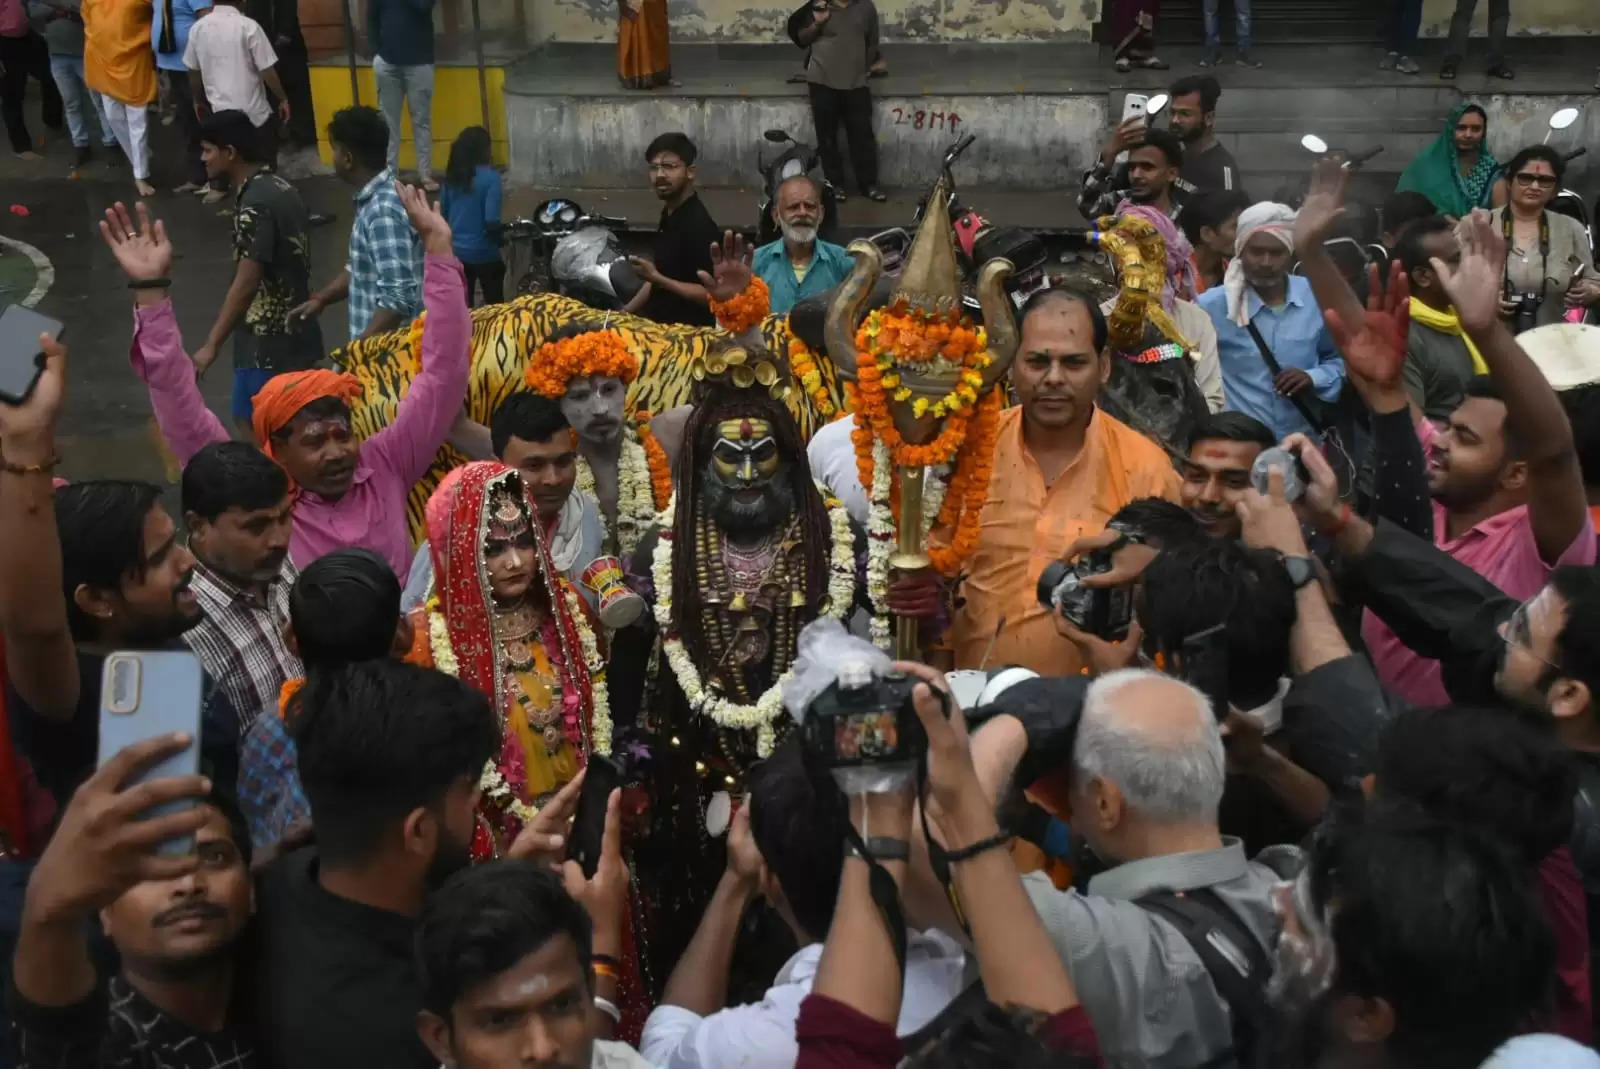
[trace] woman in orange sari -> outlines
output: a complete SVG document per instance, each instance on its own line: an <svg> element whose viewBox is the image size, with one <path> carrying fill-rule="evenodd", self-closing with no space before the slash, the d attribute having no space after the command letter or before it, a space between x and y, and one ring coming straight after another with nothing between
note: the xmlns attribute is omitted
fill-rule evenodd
<svg viewBox="0 0 1600 1069"><path fill-rule="evenodd" d="M618 78L626 89L648 89L677 84L671 76L667 7L666 0L619 0L618 49Z"/></svg>
<svg viewBox="0 0 1600 1069"><path fill-rule="evenodd" d="M153 0L83 0L81 11L85 36L84 53L85 81L89 88L102 94L106 116L121 147L131 165L139 196L150 197L156 192L149 182L149 158L145 107L157 98L157 77L151 39Z"/></svg>

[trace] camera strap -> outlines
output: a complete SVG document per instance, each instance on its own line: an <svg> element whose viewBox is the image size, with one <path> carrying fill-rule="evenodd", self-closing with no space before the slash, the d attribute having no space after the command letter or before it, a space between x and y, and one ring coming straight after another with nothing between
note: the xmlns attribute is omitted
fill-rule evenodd
<svg viewBox="0 0 1600 1069"><path fill-rule="evenodd" d="M1548 258L1551 240L1548 211L1542 211L1539 220L1539 236L1541 263L1540 276L1540 299L1541 305L1547 295L1549 282L1548 271ZM1507 256L1503 271L1504 285L1507 292L1512 292L1513 288L1509 273L1510 256L1509 252L1513 245L1513 222L1510 207L1502 209L1502 234L1507 246Z"/></svg>
<svg viewBox="0 0 1600 1069"><path fill-rule="evenodd" d="M1253 321L1246 323L1247 330L1261 354L1269 370L1275 378L1283 373L1283 369ZM1294 394L1284 398L1292 404L1306 421L1319 433L1325 432L1330 424L1298 395Z"/></svg>
<svg viewBox="0 0 1600 1069"><path fill-rule="evenodd" d="M907 926L897 887L893 878L884 866L879 862L852 823L846 822L846 836L848 843L869 868L869 886L872 899L886 927L900 972L904 976L907 954ZM919 772L925 766L919 762Z"/></svg>

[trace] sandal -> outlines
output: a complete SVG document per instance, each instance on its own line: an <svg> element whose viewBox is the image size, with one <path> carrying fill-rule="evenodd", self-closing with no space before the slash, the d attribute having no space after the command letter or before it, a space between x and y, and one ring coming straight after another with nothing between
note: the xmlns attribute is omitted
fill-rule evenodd
<svg viewBox="0 0 1600 1069"><path fill-rule="evenodd" d="M1153 55L1138 61L1138 65L1143 69L1158 70L1165 70L1169 69L1169 64L1158 57Z"/></svg>
<svg viewBox="0 0 1600 1069"><path fill-rule="evenodd" d="M1116 60L1114 66L1116 71L1120 73L1129 73L1132 68L1131 61L1124 57Z"/></svg>

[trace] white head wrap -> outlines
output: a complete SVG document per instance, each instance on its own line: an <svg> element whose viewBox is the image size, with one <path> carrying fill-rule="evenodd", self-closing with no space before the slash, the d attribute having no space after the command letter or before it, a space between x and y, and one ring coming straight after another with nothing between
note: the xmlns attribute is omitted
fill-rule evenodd
<svg viewBox="0 0 1600 1069"><path fill-rule="evenodd" d="M1247 284L1241 254L1249 239L1258 234L1268 234L1277 239L1292 253L1295 247L1293 233L1296 212L1285 204L1271 202L1260 202L1244 210L1238 218L1234 257L1230 262L1224 277L1223 285L1226 295L1229 321L1242 328L1248 325L1246 293Z"/></svg>

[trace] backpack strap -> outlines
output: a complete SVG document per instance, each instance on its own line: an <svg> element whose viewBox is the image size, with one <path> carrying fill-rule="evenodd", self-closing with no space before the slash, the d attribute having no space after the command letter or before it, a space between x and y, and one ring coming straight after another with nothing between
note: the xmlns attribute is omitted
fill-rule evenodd
<svg viewBox="0 0 1600 1069"><path fill-rule="evenodd" d="M1263 947L1233 910L1209 887L1189 890L1160 892L1140 898L1135 903L1175 927L1197 954L1218 992L1231 1011L1234 1045L1226 1058L1206 1064L1250 1064L1271 1029L1274 1015L1265 991L1272 972L1272 963Z"/></svg>

